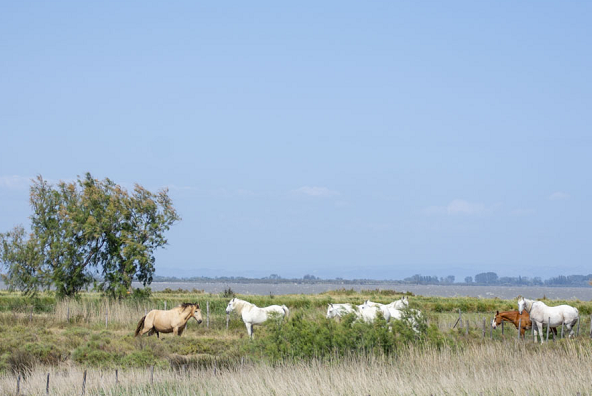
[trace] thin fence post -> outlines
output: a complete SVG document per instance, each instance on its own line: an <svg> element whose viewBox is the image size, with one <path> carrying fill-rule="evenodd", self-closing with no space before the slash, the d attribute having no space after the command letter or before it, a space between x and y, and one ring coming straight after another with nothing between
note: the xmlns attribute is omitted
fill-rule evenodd
<svg viewBox="0 0 592 396"><path fill-rule="evenodd" d="M206 304L206 327L209 328L209 321L210 305L209 301L207 301Z"/></svg>
<svg viewBox="0 0 592 396"><path fill-rule="evenodd" d="M105 323L107 329L108 326L108 308L106 308L105 319Z"/></svg>
<svg viewBox="0 0 592 396"><path fill-rule="evenodd" d="M85 395L85 390L87 374L87 372L85 369L83 376L82 391L82 395Z"/></svg>
<svg viewBox="0 0 592 396"><path fill-rule="evenodd" d="M154 369L154 365L152 365L150 371L150 383L153 384L153 377Z"/></svg>
<svg viewBox="0 0 592 396"><path fill-rule="evenodd" d="M506 322L502 320L501 325L501 333L503 337L504 334L504 322Z"/></svg>
<svg viewBox="0 0 592 396"><path fill-rule="evenodd" d="M118 385L118 369L115 369L115 384Z"/></svg>
<svg viewBox="0 0 592 396"><path fill-rule="evenodd" d="M493 337L493 326L490 326L490 339L494 338ZM495 315L494 318L493 320L495 320ZM493 324L493 321L492 322Z"/></svg>
<svg viewBox="0 0 592 396"><path fill-rule="evenodd" d="M576 336L577 337L579 337L580 323L580 318L578 317L577 327Z"/></svg>
<svg viewBox="0 0 592 396"><path fill-rule="evenodd" d="M167 310L167 302L165 299L164 304L164 310Z"/></svg>
<svg viewBox="0 0 592 396"><path fill-rule="evenodd" d="M229 326L229 315L227 312L226 319L226 330L228 330ZM592 336L592 325L591 327L591 338Z"/></svg>
<svg viewBox="0 0 592 396"><path fill-rule="evenodd" d="M590 323L590 336L592 339L592 315L590 315L591 320Z"/></svg>
<svg viewBox="0 0 592 396"><path fill-rule="evenodd" d="M16 394L17 396L20 395L20 385L21 377L20 373L17 377L17 381Z"/></svg>
<svg viewBox="0 0 592 396"><path fill-rule="evenodd" d="M563 339L564 337L564 323L562 321L561 333L561 337L559 338Z"/></svg>
<svg viewBox="0 0 592 396"><path fill-rule="evenodd" d="M46 391L46 395L49 395L49 391L50 377L50 373L47 374Z"/></svg>
<svg viewBox="0 0 592 396"><path fill-rule="evenodd" d="M67 320L69 324L70 321L70 308L68 304L67 309Z"/></svg>
<svg viewBox="0 0 592 396"><path fill-rule="evenodd" d="M520 335L521 337L521 330L522 332L521 323L521 318L519 319L518 328L518 340L522 339L521 338Z"/></svg>
<svg viewBox="0 0 592 396"><path fill-rule="evenodd" d="M29 323L30 322L32 322L32 319L34 307L33 305L31 308L30 317Z"/></svg>
<svg viewBox="0 0 592 396"><path fill-rule="evenodd" d="M466 324L466 333L465 333L467 337L469 334L469 321L467 317Z"/></svg>
<svg viewBox="0 0 592 396"><path fill-rule="evenodd" d="M485 338L486 330L486 318L483 318L483 338Z"/></svg>

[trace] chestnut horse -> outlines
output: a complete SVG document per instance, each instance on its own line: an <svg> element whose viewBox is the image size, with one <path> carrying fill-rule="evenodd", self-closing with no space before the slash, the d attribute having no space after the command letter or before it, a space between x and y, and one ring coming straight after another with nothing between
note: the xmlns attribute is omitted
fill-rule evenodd
<svg viewBox="0 0 592 396"><path fill-rule="evenodd" d="M501 324L502 321L507 321L513 323L517 329L520 324L520 335L523 339L525 336L525 330L532 328L532 323L528 313L524 311L521 315L518 311L505 311L501 312L497 311L495 317L492 322L492 326L494 329Z"/></svg>
<svg viewBox="0 0 592 396"><path fill-rule="evenodd" d="M159 339L159 333L172 333L180 336L184 330L189 319L195 318L198 324L202 323L202 317L200 308L198 303L184 303L179 306L169 310L152 310L139 321L135 332L135 336L141 336L147 332L149 336L155 333Z"/></svg>

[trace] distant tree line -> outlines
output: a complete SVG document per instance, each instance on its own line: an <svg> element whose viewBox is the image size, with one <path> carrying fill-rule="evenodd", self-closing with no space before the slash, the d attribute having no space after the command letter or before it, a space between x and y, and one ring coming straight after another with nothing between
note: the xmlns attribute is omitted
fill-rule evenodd
<svg viewBox="0 0 592 396"><path fill-rule="evenodd" d="M155 282L194 282L209 283L213 282L224 283L271 283L275 284L282 283L310 284L323 283L334 283L347 285L360 284L396 284L457 285L461 284L474 285L532 286L566 286L577 287L590 286L592 279L592 274L586 275L562 275L544 280L540 277L500 277L494 272L477 273L474 278L470 276L464 277L464 283L455 283L455 275L449 275L445 277L427 276L417 274L402 280L349 279L337 278L322 278L307 274L300 278L284 278L276 274L260 278L232 277L196 277L184 278L157 276L153 277Z"/></svg>
<svg viewBox="0 0 592 396"><path fill-rule="evenodd" d="M464 277L465 284L472 285L495 285L518 286L571 286L576 287L585 286L589 286L592 279L592 274L584 275L570 275L566 276L562 275L544 280L540 277L525 277L521 276L515 277L500 277L494 272L483 272L475 275L474 279L470 276ZM416 275L404 279L404 282L410 284L449 284L450 279L454 280L454 276L449 276L445 278L439 278L435 276L427 276Z"/></svg>

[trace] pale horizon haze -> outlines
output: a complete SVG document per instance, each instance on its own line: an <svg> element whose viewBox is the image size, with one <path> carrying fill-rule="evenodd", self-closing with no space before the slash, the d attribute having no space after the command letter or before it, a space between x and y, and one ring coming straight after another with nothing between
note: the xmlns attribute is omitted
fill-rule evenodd
<svg viewBox="0 0 592 396"><path fill-rule="evenodd" d="M109 178L131 190L135 182L153 191L167 187L182 220L167 233L169 244L156 252L156 275L184 277L194 276L301 277L308 273L323 278L403 279L414 274L465 277L492 270L500 276L548 276L591 273L592 65L592 3L581 1L474 2L468 1L284 2L53 2L4 2L0 8L0 233L30 222L29 186L37 174L50 181L73 180L89 171L97 179Z"/></svg>

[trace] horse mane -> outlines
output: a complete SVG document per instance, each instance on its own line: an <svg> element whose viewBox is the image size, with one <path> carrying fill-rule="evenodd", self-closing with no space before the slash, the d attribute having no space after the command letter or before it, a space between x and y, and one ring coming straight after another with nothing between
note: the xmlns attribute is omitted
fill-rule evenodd
<svg viewBox="0 0 592 396"><path fill-rule="evenodd" d="M199 310L199 304L197 303L191 303L185 302L178 306L179 309L180 307L181 312L185 311L187 308L195 306L197 310L198 308Z"/></svg>
<svg viewBox="0 0 592 396"><path fill-rule="evenodd" d="M236 313L240 315L245 307L246 306L255 306L255 304L253 304L247 301L236 298L234 298L235 302L234 311L235 309Z"/></svg>

